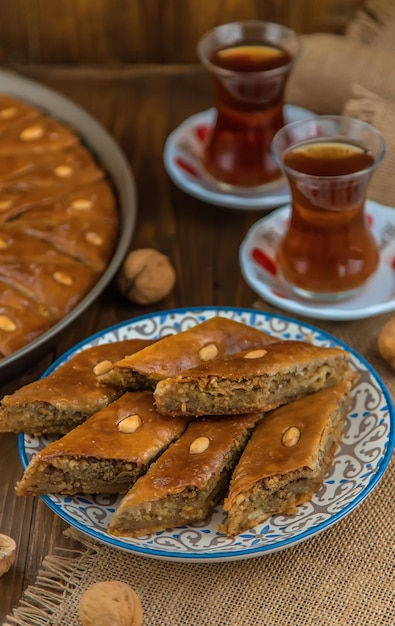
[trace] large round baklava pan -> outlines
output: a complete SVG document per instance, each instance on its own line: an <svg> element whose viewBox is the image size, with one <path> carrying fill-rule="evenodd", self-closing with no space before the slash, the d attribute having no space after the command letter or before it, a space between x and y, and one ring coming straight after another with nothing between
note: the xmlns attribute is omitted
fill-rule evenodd
<svg viewBox="0 0 395 626"><path fill-rule="evenodd" d="M4 380L27 366L39 352L53 344L60 333L90 306L111 280L118 269L129 247L137 214L135 185L129 165L117 143L94 118L69 100L49 89L23 77L2 71L0 75L0 379Z"/></svg>

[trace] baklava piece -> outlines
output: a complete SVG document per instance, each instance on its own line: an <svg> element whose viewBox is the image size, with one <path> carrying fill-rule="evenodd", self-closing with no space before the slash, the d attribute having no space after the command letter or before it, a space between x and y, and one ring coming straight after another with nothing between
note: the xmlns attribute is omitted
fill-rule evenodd
<svg viewBox="0 0 395 626"><path fill-rule="evenodd" d="M1 203L1 219L6 222L17 217L22 217L34 207L41 209L45 208L45 214L47 218L52 217L51 205L64 195L73 192L81 186L98 182L104 177L104 172L95 162L93 158L86 149L79 145L63 150L35 155L29 152L18 155L0 156ZM4 166L5 172L1 170ZM12 172L12 168L17 170ZM18 171L18 167L23 169Z"/></svg>
<svg viewBox="0 0 395 626"><path fill-rule="evenodd" d="M47 258L36 260L29 260L26 254L24 258L2 263L0 267L0 279L10 285L15 287L30 298L36 301L38 307L45 308L55 322L60 320L71 311L92 288L99 278L100 273L88 267L78 260L59 252L52 248Z"/></svg>
<svg viewBox="0 0 395 626"><path fill-rule="evenodd" d="M110 386L103 387L97 384L97 374L111 367L113 363L125 355L141 349L150 344L150 340L130 339L87 348L76 354L46 377L23 386L12 394L4 396L0 404L0 432L22 432L35 435L46 434L65 434L76 426L120 396L120 390Z"/></svg>
<svg viewBox="0 0 395 626"><path fill-rule="evenodd" d="M141 392L127 393L94 415L60 439L50 444L33 457L16 487L17 495L41 495L55 493L72 495L79 492L88 494L103 493L121 493L127 491L155 458L175 439L179 437L187 426L187 418L166 419L154 410L152 392Z"/></svg>
<svg viewBox="0 0 395 626"><path fill-rule="evenodd" d="M79 261L94 271L103 272L106 268L115 248L118 232L118 225L119 219L116 207L112 200L111 189L106 181L96 181L75 191L63 195L49 206L30 209L26 217L10 223L8 227L18 231L21 236L29 236L32 247L35 239L42 240L59 252Z"/></svg>
<svg viewBox="0 0 395 626"><path fill-rule="evenodd" d="M34 154L34 159L29 151L15 154L0 155L0 183L16 188L27 189L44 188L53 190L52 197L60 192L73 191L79 187L105 178L106 174L102 167L96 162L92 154L81 143L59 150Z"/></svg>
<svg viewBox="0 0 395 626"><path fill-rule="evenodd" d="M123 389L134 389L142 387L154 389L158 381L170 377L175 376L181 372L202 364L214 361L219 357L235 353L243 350L276 342L277 339L257 329L240 322L218 316L196 325L184 331L162 338L154 345L138 353L120 360L111 370L99 377L99 381L104 384L110 383Z"/></svg>
<svg viewBox="0 0 395 626"><path fill-rule="evenodd" d="M232 476L229 493L224 503L224 509L228 515L222 530L231 537L252 528L274 514L296 514L298 505L310 500L319 489L333 461L334 454L341 438L344 424L351 402L350 383L345 382L305 397L271 412L259 423L246 447Z"/></svg>
<svg viewBox="0 0 395 626"><path fill-rule="evenodd" d="M345 379L352 379L356 376L349 364L349 353L341 348L319 347L307 342L289 340L270 344L264 347L221 358L158 383L154 392L155 402L159 411L170 415L183 414L192 416L260 412L267 411L292 401L305 395L333 385Z"/></svg>
<svg viewBox="0 0 395 626"><path fill-rule="evenodd" d="M53 151L67 148L79 144L79 139L76 133L65 124L48 115L42 114L31 119L26 118L10 123L1 133L0 152L0 156L10 154L19 154L27 152L39 154L45 151Z"/></svg>
<svg viewBox="0 0 395 626"><path fill-rule="evenodd" d="M122 499L109 525L108 532L116 536L137 537L166 529L201 522L209 516L226 491L231 473L256 423L260 419L260 415L251 415L225 418L208 418L191 422L184 434L167 449Z"/></svg>
<svg viewBox="0 0 395 626"><path fill-rule="evenodd" d="M24 346L28 342L32 341L52 326L53 321L44 307L40 308L34 300L30 298L25 294L15 289L10 285L0 280L0 358L8 356Z"/></svg>
<svg viewBox="0 0 395 626"><path fill-rule="evenodd" d="M9 130L12 125L14 125L26 122L30 122L34 119L42 115L41 109L10 94L0 94L0 135Z"/></svg>

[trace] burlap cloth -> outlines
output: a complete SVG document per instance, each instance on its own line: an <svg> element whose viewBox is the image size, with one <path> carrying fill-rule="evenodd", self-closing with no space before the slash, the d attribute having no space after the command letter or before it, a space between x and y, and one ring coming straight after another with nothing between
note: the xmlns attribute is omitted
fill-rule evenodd
<svg viewBox="0 0 395 626"><path fill-rule="evenodd" d="M2 625L79 626L78 603L82 592L95 582L116 579L130 583L140 596L147 626L395 626L395 519L394 506L395 464L393 460L375 490L348 516L329 529L307 541L287 550L243 561L198 564L160 561L122 552L91 540L70 529L69 536L82 540L80 551L59 550L45 559L35 584L27 589L19 605ZM365 119L378 126L385 136L389 147L385 168L375 174L370 193L372 199L395 206L395 180L391 180L395 165L395 2L386 0L365 3L367 11L360 10L350 24L345 36L319 34L304 37L302 55L289 86L288 101L321 113L346 113ZM382 361L377 351L377 335L388 315L355 322L321 322L314 324L340 338L364 355L383 378L395 398L395 373ZM262 302L254 302L255 307L271 311L276 310Z"/></svg>

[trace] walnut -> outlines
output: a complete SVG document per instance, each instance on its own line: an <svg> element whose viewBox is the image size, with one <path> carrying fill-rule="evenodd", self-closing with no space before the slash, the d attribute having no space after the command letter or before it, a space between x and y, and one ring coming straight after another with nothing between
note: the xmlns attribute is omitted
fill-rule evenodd
<svg viewBox="0 0 395 626"><path fill-rule="evenodd" d="M144 248L134 250L128 254L117 277L117 283L120 290L130 301L144 305L154 303L160 301L168 295L174 287L176 280L175 270L168 257L154 249L148 248Z"/></svg>
<svg viewBox="0 0 395 626"><path fill-rule="evenodd" d="M395 317L388 320L384 325L381 330L378 337L378 349L380 354L385 361L389 364L391 368L395 370Z"/></svg>
<svg viewBox="0 0 395 626"><path fill-rule="evenodd" d="M80 620L83 626L142 626L143 622L143 612L141 603L138 594L127 584L120 581L105 581L94 584L83 593L80 599L78 608Z"/></svg>
<svg viewBox="0 0 395 626"><path fill-rule="evenodd" d="M0 577L9 570L13 564L15 560L16 550L16 544L14 540L10 537L4 534L0 534Z"/></svg>

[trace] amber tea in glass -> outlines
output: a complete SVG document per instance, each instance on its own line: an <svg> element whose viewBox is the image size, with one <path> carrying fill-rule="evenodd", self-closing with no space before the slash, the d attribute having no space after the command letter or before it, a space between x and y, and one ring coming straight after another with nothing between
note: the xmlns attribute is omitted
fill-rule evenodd
<svg viewBox="0 0 395 626"><path fill-rule="evenodd" d="M366 220L365 201L369 182L373 172L384 156L385 144L382 135L367 123L342 116L322 116L315 119L291 123L280 130L273 140L273 152L284 170L291 188L292 206L290 222L277 251L277 264L284 281L299 295L310 298L328 300L348 298L355 294L376 271L379 260L379 249Z"/></svg>
<svg viewBox="0 0 395 626"><path fill-rule="evenodd" d="M198 44L198 54L212 76L215 95L216 119L213 128L206 141L203 158L205 170L216 183L225 190L240 189L256 191L261 187L281 178L282 172L271 151L271 142L275 134L284 125L283 104L285 85L299 48L299 42L295 33L282 25L257 21L224 24L205 34Z"/></svg>

